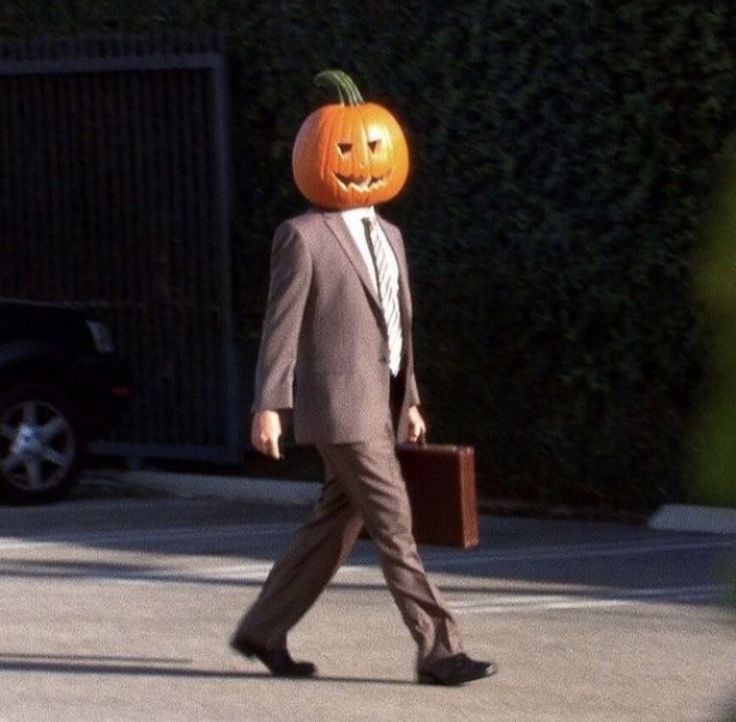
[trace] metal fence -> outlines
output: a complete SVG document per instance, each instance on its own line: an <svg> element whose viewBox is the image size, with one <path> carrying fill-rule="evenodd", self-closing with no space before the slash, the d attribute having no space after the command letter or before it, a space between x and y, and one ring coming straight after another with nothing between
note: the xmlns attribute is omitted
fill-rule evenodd
<svg viewBox="0 0 736 722"><path fill-rule="evenodd" d="M0 240L3 250L0 266L0 296L82 305L110 324L118 348L130 367L136 391L134 400L111 440L95 445L95 451L135 457L170 457L224 460L237 458L243 437L243 418L234 342L230 279L227 78L222 42L218 36L120 37L0 44Z"/></svg>

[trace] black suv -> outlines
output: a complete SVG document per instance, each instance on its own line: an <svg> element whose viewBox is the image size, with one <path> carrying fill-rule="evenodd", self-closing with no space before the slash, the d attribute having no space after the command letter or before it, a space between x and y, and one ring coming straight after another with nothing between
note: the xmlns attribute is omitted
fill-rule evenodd
<svg viewBox="0 0 736 722"><path fill-rule="evenodd" d="M0 299L0 500L17 503L33 503L57 500L69 492L76 480L86 444L108 433L121 405L130 394L129 386L123 377L106 327L79 309L24 301Z"/></svg>

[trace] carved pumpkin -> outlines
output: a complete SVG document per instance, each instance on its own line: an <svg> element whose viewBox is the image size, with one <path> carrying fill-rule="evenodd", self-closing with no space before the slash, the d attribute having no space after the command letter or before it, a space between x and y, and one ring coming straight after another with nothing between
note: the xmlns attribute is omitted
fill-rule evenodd
<svg viewBox="0 0 736 722"><path fill-rule="evenodd" d="M295 140L292 157L293 174L297 187L308 200L317 206L330 209L345 209L376 204L390 200L400 192L408 176L409 162L406 140L396 119L382 106L364 101L356 85L348 75L338 70L327 70L314 77L317 86L331 86L337 90L340 103L324 105L309 115L302 125Z"/></svg>

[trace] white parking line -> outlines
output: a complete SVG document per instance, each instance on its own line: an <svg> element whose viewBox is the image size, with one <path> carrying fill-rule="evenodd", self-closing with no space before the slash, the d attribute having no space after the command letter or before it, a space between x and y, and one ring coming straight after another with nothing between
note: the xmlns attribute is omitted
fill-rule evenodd
<svg viewBox="0 0 736 722"><path fill-rule="evenodd" d="M140 529L130 529L123 531L50 535L41 538L29 539L16 536L0 537L0 550L15 550L54 547L65 547L81 545L100 545L136 542L159 542L189 540L201 540L215 538L243 538L255 536L270 536L285 535L295 530L295 525L286 523L278 524L264 524L237 526L178 527L160 530Z"/></svg>
<svg viewBox="0 0 736 722"><path fill-rule="evenodd" d="M715 601L729 589L726 585L698 586L652 589L651 588L620 591L606 598L598 596L583 597L579 595L541 595L537 594L527 595L492 595L481 600L451 601L449 606L456 614L501 614L594 608L607 608L636 605L655 600L665 603L702 600Z"/></svg>
<svg viewBox="0 0 736 722"><path fill-rule="evenodd" d="M701 601L718 601L728 590L727 585L702 585L678 587L621 589L581 588L580 593L560 594L541 594L537 591L527 594L522 592L485 595L481 598L450 600L449 607L458 615L484 615L538 613L552 611L629 607L649 602L674 603ZM234 580L243 584L264 582L272 566L271 562L250 562L245 564L216 567L172 568L129 570L115 568L84 570L78 575L71 569L67 571L79 582L107 583L129 585L193 584L226 582ZM373 576L378 583L383 579L377 566L351 566L340 568L337 576L343 583L358 573L364 583L366 574ZM22 559L14 563L1 565L18 571L23 569ZM43 568L34 567L34 572L44 579Z"/></svg>
<svg viewBox="0 0 736 722"><path fill-rule="evenodd" d="M503 562L539 561L543 560L630 556L726 548L736 548L736 540L709 539L701 541L674 542L642 541L618 543L614 545L610 543L564 545L531 547L493 552L478 552L470 551L458 553L438 553L434 551L421 554L425 565L435 568Z"/></svg>

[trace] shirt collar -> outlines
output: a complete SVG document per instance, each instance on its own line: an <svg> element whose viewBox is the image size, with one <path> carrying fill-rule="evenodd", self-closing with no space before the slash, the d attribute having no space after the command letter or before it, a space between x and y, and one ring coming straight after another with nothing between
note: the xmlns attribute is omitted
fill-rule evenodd
<svg viewBox="0 0 736 722"><path fill-rule="evenodd" d="M348 209L341 212L343 219L347 222L356 221L360 221L364 218L368 217L374 222L376 218L376 215L374 206L367 206L363 207L360 207Z"/></svg>

